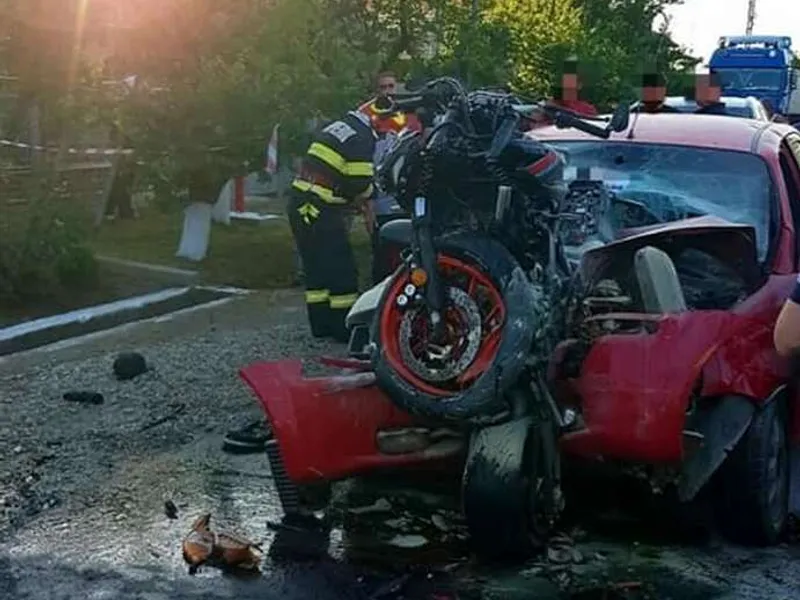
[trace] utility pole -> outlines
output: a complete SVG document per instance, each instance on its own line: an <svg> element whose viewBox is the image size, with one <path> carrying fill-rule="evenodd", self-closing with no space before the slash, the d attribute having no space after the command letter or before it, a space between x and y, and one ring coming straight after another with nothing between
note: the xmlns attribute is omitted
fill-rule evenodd
<svg viewBox="0 0 800 600"><path fill-rule="evenodd" d="M756 14L756 0L749 0L748 5L747 17L746 26L746 35L752 35L753 31Z"/></svg>

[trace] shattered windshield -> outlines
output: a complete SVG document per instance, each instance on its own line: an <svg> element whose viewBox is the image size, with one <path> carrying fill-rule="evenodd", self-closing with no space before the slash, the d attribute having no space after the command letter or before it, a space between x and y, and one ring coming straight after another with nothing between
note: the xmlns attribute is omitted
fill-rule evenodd
<svg viewBox="0 0 800 600"><path fill-rule="evenodd" d="M615 194L612 210L612 225L615 230L664 223L694 217L712 215L733 223L750 225L755 228L759 260L764 260L768 250L771 213L772 184L767 166L759 156L742 152L661 144L615 143L588 141L572 141L553 144L563 154L566 162L565 180L575 179L577 172L588 170L593 180L601 180Z"/></svg>

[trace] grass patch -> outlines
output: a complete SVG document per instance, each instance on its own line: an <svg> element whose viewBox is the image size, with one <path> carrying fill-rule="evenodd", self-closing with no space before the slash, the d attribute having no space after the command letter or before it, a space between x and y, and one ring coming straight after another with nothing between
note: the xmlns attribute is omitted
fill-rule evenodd
<svg viewBox="0 0 800 600"><path fill-rule="evenodd" d="M272 221L260 224L234 221L229 225L213 224L208 255L200 264L175 257L183 225L183 213L164 213L151 208L142 212L138 219L106 222L95 232L91 244L97 254L123 259L200 271L205 282L220 285L228 285L253 289L269 289L291 287L295 278L294 241L288 224L284 221ZM360 279L365 283L369 274L370 242L362 221L358 218L354 223L351 241L358 262Z"/></svg>

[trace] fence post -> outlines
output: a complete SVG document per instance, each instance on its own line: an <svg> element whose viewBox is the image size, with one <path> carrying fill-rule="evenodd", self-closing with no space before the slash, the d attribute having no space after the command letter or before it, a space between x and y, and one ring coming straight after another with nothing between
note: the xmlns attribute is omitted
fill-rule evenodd
<svg viewBox="0 0 800 600"><path fill-rule="evenodd" d="M243 213L245 208L245 193L244 176L236 176L234 179L234 212Z"/></svg>

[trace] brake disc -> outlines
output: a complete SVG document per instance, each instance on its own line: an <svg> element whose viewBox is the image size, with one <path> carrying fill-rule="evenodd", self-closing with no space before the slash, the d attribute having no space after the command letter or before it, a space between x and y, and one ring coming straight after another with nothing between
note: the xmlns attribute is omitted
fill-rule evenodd
<svg viewBox="0 0 800 600"><path fill-rule="evenodd" d="M460 356L453 360L445 360L443 365L432 366L429 362L436 361L427 347L424 357L417 357L412 350L411 345L413 334L412 326L417 318L428 318L422 313L425 307L411 308L405 312L401 321L399 345L402 359L408 368L417 376L427 381L440 382L451 380L465 371L473 361L477 355L481 345L482 335L482 318L479 307L473 298L464 290L454 287L448 287L447 294L449 305L459 311L467 333L459 339L466 340L466 346Z"/></svg>

